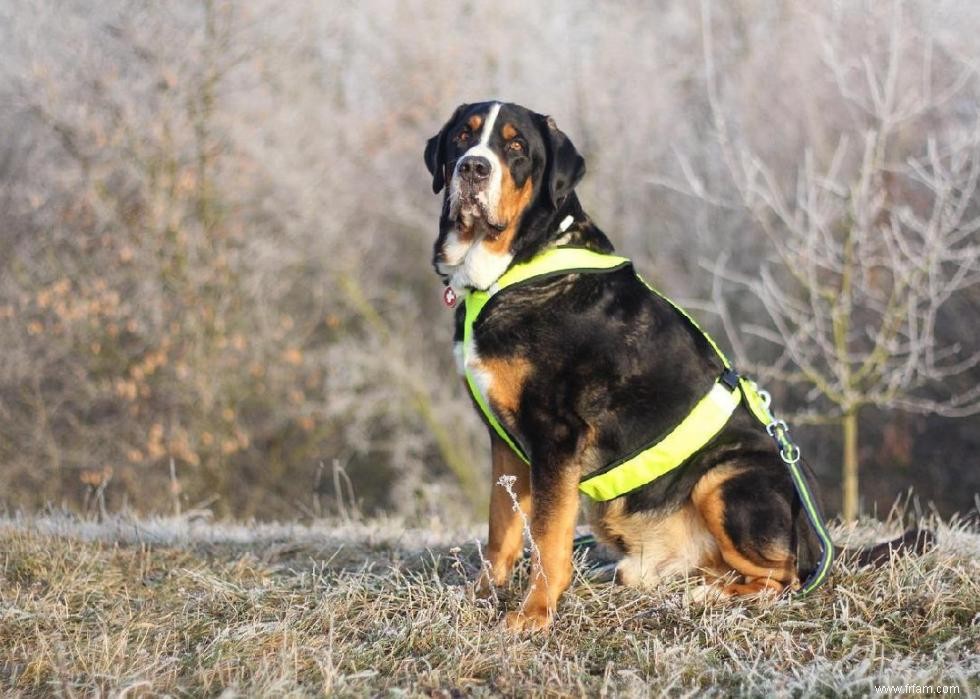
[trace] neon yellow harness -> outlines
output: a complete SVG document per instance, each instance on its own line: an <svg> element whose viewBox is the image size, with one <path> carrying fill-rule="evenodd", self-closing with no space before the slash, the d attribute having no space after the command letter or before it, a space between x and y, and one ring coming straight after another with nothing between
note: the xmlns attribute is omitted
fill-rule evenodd
<svg viewBox="0 0 980 699"><path fill-rule="evenodd" d="M679 425L657 443L631 457L609 465L598 474L588 477L580 483L580 490L594 500L605 501L616 498L648 483L678 467L710 441L725 425L745 394L754 394L755 390L747 380L738 380L725 356L711 338L704 334L722 361L726 371ZM604 272L631 265L627 258L595 252L584 248L551 248L527 262L510 268L488 291L471 290L466 294L463 345L467 384L488 423L525 463L530 463L528 456L498 420L481 392L469 367L466 354L473 347L472 334L475 321L490 298L505 288L530 279L559 274ZM685 311L675 306L693 324L701 330Z"/></svg>
<svg viewBox="0 0 980 699"><path fill-rule="evenodd" d="M823 547L823 555L817 569L803 587L802 592L809 592L825 578L833 558L833 546L814 498L807 485L798 464L799 450L788 438L786 424L773 418L768 408L769 398L753 381L738 375L725 355L709 335L683 310L637 275L650 290L672 305L704 336L722 362L725 370L712 387L696 404L685 418L661 440L638 453L612 463L583 479L578 486L581 491L597 502L612 500L647 484L679 467L720 432L743 399L753 415L763 423L780 448L780 455L789 468L802 503ZM463 333L463 361L467 385L488 424L522 461L530 465L529 456L495 416L471 372L468 354L473 350L473 327L483 308L494 295L510 286L533 279L566 274L608 272L632 265L627 258L576 247L559 247L546 250L528 261L511 267L486 291L470 289L464 297L465 315Z"/></svg>

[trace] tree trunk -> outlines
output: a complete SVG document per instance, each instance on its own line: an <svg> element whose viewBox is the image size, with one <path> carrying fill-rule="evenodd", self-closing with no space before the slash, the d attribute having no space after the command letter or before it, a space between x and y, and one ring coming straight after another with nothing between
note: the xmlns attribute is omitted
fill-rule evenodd
<svg viewBox="0 0 980 699"><path fill-rule="evenodd" d="M845 521L853 521L857 519L859 498L858 475L858 410L854 408L845 413L842 419L843 443L843 500L842 514Z"/></svg>

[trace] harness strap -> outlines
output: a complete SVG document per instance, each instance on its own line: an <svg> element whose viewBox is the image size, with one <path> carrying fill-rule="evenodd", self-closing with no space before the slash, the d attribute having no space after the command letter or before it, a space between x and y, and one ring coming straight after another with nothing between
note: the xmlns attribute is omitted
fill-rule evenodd
<svg viewBox="0 0 980 699"><path fill-rule="evenodd" d="M478 290L471 290L467 297L486 295L484 303L501 289L521 283L530 279L538 279L560 273L567 274L611 271L631 264L629 258L597 252L587 248L565 246L551 248L523 263L515 265L508 270L485 292Z"/></svg>
<svg viewBox="0 0 980 699"><path fill-rule="evenodd" d="M595 501L606 501L614 499L648 483L673 470L699 450L725 426L741 400L741 391L737 383L731 388L720 378L712 388L695 406L682 422L665 437L651 446L645 447L639 453L614 462L597 473L590 474L579 484L579 489Z"/></svg>

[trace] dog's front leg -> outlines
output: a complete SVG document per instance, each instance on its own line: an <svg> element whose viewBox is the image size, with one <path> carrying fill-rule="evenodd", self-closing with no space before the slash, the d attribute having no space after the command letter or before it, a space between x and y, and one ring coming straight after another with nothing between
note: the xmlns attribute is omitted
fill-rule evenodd
<svg viewBox="0 0 980 699"><path fill-rule="evenodd" d="M514 631L537 630L545 628L552 622L559 597L572 581L572 545L579 504L578 473L572 469L537 469L532 472L532 564L528 592L520 611L508 613L505 621L507 628Z"/></svg>
<svg viewBox="0 0 980 699"><path fill-rule="evenodd" d="M523 548L525 518L531 518L531 504L530 467L519 459L505 442L500 439L494 431L490 429L493 480L490 499L489 532L487 551L487 561L475 587L475 593L478 598L485 599L491 597L494 587L503 587L509 582L516 559L521 555ZM502 477L512 478L510 489L515 497L499 482Z"/></svg>

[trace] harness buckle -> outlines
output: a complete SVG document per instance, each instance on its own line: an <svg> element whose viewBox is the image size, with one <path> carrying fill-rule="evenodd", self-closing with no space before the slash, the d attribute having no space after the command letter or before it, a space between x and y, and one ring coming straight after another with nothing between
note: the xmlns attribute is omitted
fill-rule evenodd
<svg viewBox="0 0 980 699"><path fill-rule="evenodd" d="M718 381L729 388L731 390L735 390L739 384L739 374L732 368L726 367L719 378Z"/></svg>

